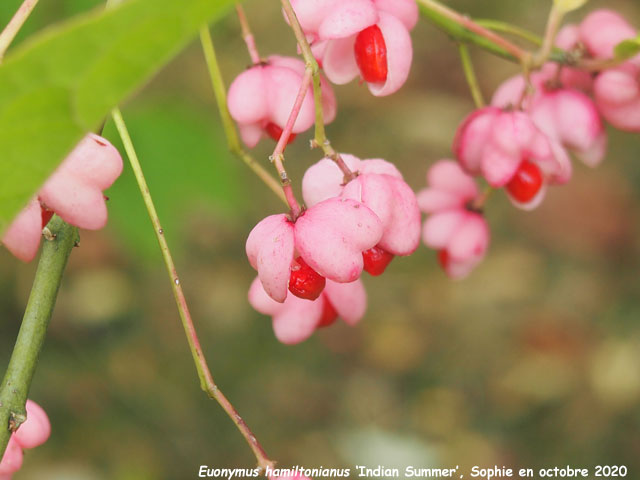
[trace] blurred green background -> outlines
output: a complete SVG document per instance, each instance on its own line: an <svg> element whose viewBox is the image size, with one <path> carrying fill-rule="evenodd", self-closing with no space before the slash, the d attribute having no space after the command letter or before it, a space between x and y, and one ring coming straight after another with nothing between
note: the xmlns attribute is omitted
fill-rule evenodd
<svg viewBox="0 0 640 480"><path fill-rule="evenodd" d="M409 259L396 259L382 278L364 278L370 298L368 315L356 329L339 324L294 347L280 345L274 338L269 319L254 312L245 300L254 273L243 254L246 235L260 218L283 210L279 202L245 167L227 153L200 47L194 42L123 108L176 260L207 357L217 381L274 459L285 465L340 467L368 464L436 466L591 467L598 464L629 466L629 478L640 478L640 242L640 138L612 131L610 153L596 172L579 165L569 186L552 189L544 205L532 214L515 210L501 193L492 198L487 209L493 236L489 256L467 281L451 282L438 268L434 253L422 247ZM54 435L46 445L30 452L16 479L196 479L198 466L253 467L254 457L221 409L201 393L148 218L127 165L122 177L109 192L110 223L103 232L83 232L81 246L73 252L30 396L48 410ZM375 98L356 82L336 89L340 115L327 131L336 148L364 158L382 157L397 163L414 189L422 189L428 165L448 156L456 125L473 107L452 41L423 20L414 31L414 65L407 86L391 97ZM22 264L0 249L0 371L6 368L36 266ZM542 32L550 2L538 0L451 0L449 5L478 17L498 18ZM295 54L295 44L276 2L246 1L246 8L261 54ZM213 32L227 84L249 64L235 16L215 26ZM18 39L101 3L97 0L42 0ZM473 56L486 96L518 67L473 49ZM320 154L307 150L307 133L287 149L287 168L296 182ZM591 1L588 6L618 8L640 26L640 9L634 0ZM1 0L0 24L6 23L21 1ZM264 140L253 153L266 166L272 143ZM104 134L120 147L110 123Z"/></svg>

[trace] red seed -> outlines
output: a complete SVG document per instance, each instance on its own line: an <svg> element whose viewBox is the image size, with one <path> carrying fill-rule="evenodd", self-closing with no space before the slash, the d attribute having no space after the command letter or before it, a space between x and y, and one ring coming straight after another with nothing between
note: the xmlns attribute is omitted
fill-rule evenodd
<svg viewBox="0 0 640 480"><path fill-rule="evenodd" d="M506 186L507 192L517 201L521 203L526 203L532 200L541 189L543 182L543 176L538 166L528 160L524 160L520 165L515 175Z"/></svg>
<svg viewBox="0 0 640 480"><path fill-rule="evenodd" d="M338 313L333 306L325 296L324 298L324 302L322 316L316 328L321 328L326 327L331 325L335 322L338 317Z"/></svg>
<svg viewBox="0 0 640 480"><path fill-rule="evenodd" d="M438 260L442 268L446 271L449 265L450 260L448 252L446 249L441 249L443 250L438 251Z"/></svg>
<svg viewBox="0 0 640 480"><path fill-rule="evenodd" d="M363 252L364 270L373 276L381 275L389 264L394 259L394 255L377 246Z"/></svg>
<svg viewBox="0 0 640 480"><path fill-rule="evenodd" d="M44 229L49 222L54 214L55 213L51 210L41 207L41 209L42 229L43 227Z"/></svg>
<svg viewBox="0 0 640 480"><path fill-rule="evenodd" d="M367 82L372 83L383 83L387 80L388 71L386 43L379 27L374 25L363 30L357 35L354 46L356 61L363 79Z"/></svg>
<svg viewBox="0 0 640 480"><path fill-rule="evenodd" d="M292 264L288 290L297 297L310 300L314 300L318 298L324 289L327 280L310 267L306 263L300 256Z"/></svg>
<svg viewBox="0 0 640 480"><path fill-rule="evenodd" d="M268 135L274 140L278 142L284 130L274 123L271 122L266 125L265 130ZM287 142L288 145L293 142L296 138L296 134L291 133Z"/></svg>

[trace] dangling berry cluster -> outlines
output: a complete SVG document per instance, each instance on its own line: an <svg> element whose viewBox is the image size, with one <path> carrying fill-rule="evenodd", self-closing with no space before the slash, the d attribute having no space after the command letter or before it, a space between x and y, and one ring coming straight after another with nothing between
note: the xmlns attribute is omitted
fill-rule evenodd
<svg viewBox="0 0 640 480"><path fill-rule="evenodd" d="M608 143L603 118L619 129L640 132L640 54L625 62L592 75L587 71L548 62L526 79L522 74L507 80L496 91L489 106L473 111L462 123L456 133L453 149L462 171L456 171L451 164L441 162L433 166L428 177L429 187L418 196L421 208L431 216L425 225L423 238L426 245L439 250L438 259L451 277L464 277L483 256L488 244L489 232L480 208L484 202L476 187L469 185L470 176L463 179L462 174L483 177L491 188L503 188L514 205L525 210L535 209L543 200L548 186L566 184L572 177L571 155L590 167L598 166L605 156ZM635 38L637 33L620 14L607 10L599 10L588 15L580 25L567 25L557 34L556 45L571 54L593 60L613 60L615 47L624 40ZM450 243L459 238L467 248L464 255L452 253ZM452 191L458 191L458 200L453 202ZM459 257L468 259L461 262Z"/></svg>
<svg viewBox="0 0 640 480"><path fill-rule="evenodd" d="M420 214L414 193L394 165L381 159L361 160L345 153L342 158L347 166L359 175L345 184L343 173L331 159L325 158L309 168L303 178L303 195L308 209L294 219L284 215L274 215L263 220L251 232L247 241L247 253L250 263L258 272L258 277L250 289L249 300L256 310L273 317L274 330L278 339L285 343L297 343L309 337L315 329L331 324L338 316L350 324L356 324L364 314L366 306L366 294L359 278L364 270L375 276L380 275L395 256L408 256L418 247L420 235Z"/></svg>
<svg viewBox="0 0 640 480"><path fill-rule="evenodd" d="M344 85L360 74L374 96L388 95L398 90L405 82L409 73L412 57L412 46L409 32L417 23L418 11L415 0L357 0L316 2L307 0L300 0L291 2L318 62L331 82ZM305 63L295 58L273 55L255 64L239 75L230 86L227 101L230 114L238 124L243 142L252 149L265 134L278 142L294 104L305 70ZM313 96L310 91L304 100L288 141L293 142L296 135L309 129L314 123L314 107ZM331 87L321 75L323 119L326 125L336 117L336 101Z"/></svg>
<svg viewBox="0 0 640 480"><path fill-rule="evenodd" d="M489 229L482 212L474 207L473 203L479 196L478 187L471 177L463 172L459 164L451 160L441 160L431 167L427 176L428 187L418 193L418 202L421 210L430 215L424 224L423 239L425 245L438 251L438 260L445 271L451 278L462 278L468 275L484 257L489 243Z"/></svg>
<svg viewBox="0 0 640 480"><path fill-rule="evenodd" d="M265 134L277 142L282 133L295 101L298 90L302 82L305 66L303 62L296 58L273 55L260 64L254 65L239 75L230 86L228 94L228 105L231 116L238 124L243 142L250 148L255 147ZM296 134L306 131L314 124L315 114L313 95L310 87L293 127L293 133L289 138L289 143L295 139ZM323 106L323 118L325 123L330 123L336 117L336 99L330 86L323 78L321 82Z"/></svg>

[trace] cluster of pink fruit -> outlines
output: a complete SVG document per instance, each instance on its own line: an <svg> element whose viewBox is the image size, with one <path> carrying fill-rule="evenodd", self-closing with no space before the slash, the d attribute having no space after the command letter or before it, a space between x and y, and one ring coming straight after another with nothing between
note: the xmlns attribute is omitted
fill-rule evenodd
<svg viewBox="0 0 640 480"><path fill-rule="evenodd" d="M308 208L296 218L283 214L270 216L261 221L250 233L246 246L249 261L258 272L258 277L251 287L249 294L250 303L260 312L272 316L275 335L283 343L295 343L305 340L318 328L329 325L339 317L351 324L357 323L364 314L366 306L366 293L359 278L363 270L373 275L380 275L395 255L408 256L418 247L420 237L420 214L415 195L394 165L381 159L362 160L350 155L343 155L343 160L350 169L360 172L356 178L345 184L343 173L332 160L325 158L308 169L303 180L303 195Z"/></svg>
<svg viewBox="0 0 640 480"><path fill-rule="evenodd" d="M307 208L299 215L273 215L262 220L249 235L246 248L250 263L259 272L250 289L249 302L260 312L272 316L275 335L281 341L290 345L305 340L318 328L330 325L339 317L352 326L363 317L366 307L366 293L360 278L363 269L373 275L380 275L395 255L408 256L418 247L420 237L420 214L415 195L394 165L381 159L362 160L350 155L342 155L342 161L355 175L347 175L329 158L322 159L307 171L303 180L303 195ZM378 0L320 1L296 0L291 3L314 54L329 80L337 84L345 84L360 75L375 96L388 95L398 90L407 79L412 59L412 47L409 32L417 23L418 11L415 0ZM305 65L300 59L272 56L263 62L258 62L236 78L229 89L228 106L246 145L253 148L265 134L278 140L284 130L303 80ZM310 87L294 122L289 141L315 123L315 106ZM321 76L321 86L324 123L330 123L336 116L336 100L330 85Z"/></svg>
<svg viewBox="0 0 640 480"><path fill-rule="evenodd" d="M598 74L552 63L545 64L527 79L521 75L509 79L496 90L490 106L476 110L467 117L457 131L453 148L457 161L442 161L433 166L428 176L429 188L418 195L422 211L432 214L425 224L423 238L427 245L440 251L439 258L446 271L453 277L464 277L483 257L489 242L489 230L480 208L483 200L470 176L482 176L492 188L504 188L514 206L527 210L535 209L543 200L547 186L567 184L573 174L570 154L590 167L595 167L604 159L607 146L607 137L602 118L621 130L640 132L640 55ZM599 10L588 15L580 25L570 25L563 28L556 39L557 46L572 55L598 60L613 60L615 47L624 40L636 37L637 33L620 14L607 10Z"/></svg>
<svg viewBox="0 0 640 480"><path fill-rule="evenodd" d="M360 75L375 96L384 96L395 92L404 84L408 76L412 60L412 46L409 32L418 21L418 9L415 0L328 0L319 1L295 0L291 2L314 54L329 80L336 84L345 84ZM228 95L228 104L231 115L238 124L242 138L247 146L254 147L265 134L277 141L282 133L295 101L305 69L304 63L297 58L273 55L259 62L238 76L230 87ZM309 93L305 98L288 141L293 141L296 134L306 131L313 125L315 117L313 96ZM336 116L336 100L331 88L322 77L322 96L324 123L330 123Z"/></svg>
<svg viewBox="0 0 640 480"><path fill-rule="evenodd" d="M103 228L107 221L107 210L103 191L110 187L122 172L123 164L119 151L105 139L90 133L74 149L45 183L37 194L14 220L1 239L6 248L18 258L26 262L33 260L39 247L43 229L55 213L68 223L84 229L95 230Z"/></svg>
<svg viewBox="0 0 640 480"><path fill-rule="evenodd" d="M297 343L307 338L317 329L331 324L338 317L353 325L363 316L366 305L365 291L359 279L362 269L379 276L394 256L412 254L420 239L420 209L429 215L421 231L424 244L436 250L443 269L452 278L465 278L485 256L491 235L482 211L487 194L480 191L473 177L483 177L491 189L504 188L513 205L529 211L542 203L547 186L565 184L572 176L571 154L593 168L602 161L608 144L602 117L618 128L640 132L640 56L597 74L550 62L526 78L521 75L508 80L496 91L490 106L478 109L463 121L456 134L453 150L457 160L439 160L428 170L426 187L415 196L393 164L380 160L361 160L349 155L341 156L354 175L348 175L327 157L308 169L301 184L307 209L299 216L275 215L262 220L252 231L247 242L247 256L259 275L250 288L249 301L258 312L272 316L275 334L283 343ZM396 91L406 80L413 57L409 33L419 14L414 0L389 1L383 0L316 1L297 0L291 2L310 47L330 82L342 84L359 75L374 95L387 95ZM240 74L231 87L227 105L248 146L254 147L264 132L278 140L283 131L304 75L304 63L292 58L272 57ZM580 26L566 26L557 37L557 46L572 55L598 60L613 59L615 45L637 35L625 20L614 12L599 10L588 16ZM313 126L315 110L310 93L306 98L292 131L297 134ZM325 124L336 116L335 97L325 78L321 81Z"/></svg>
<svg viewBox="0 0 640 480"><path fill-rule="evenodd" d="M27 418L17 431L12 434L4 454L0 462L0 480L11 480L12 475L21 468L23 460L23 450L34 448L44 443L50 436L51 428L49 420L43 409L37 404L31 400L27 400L26 405Z"/></svg>

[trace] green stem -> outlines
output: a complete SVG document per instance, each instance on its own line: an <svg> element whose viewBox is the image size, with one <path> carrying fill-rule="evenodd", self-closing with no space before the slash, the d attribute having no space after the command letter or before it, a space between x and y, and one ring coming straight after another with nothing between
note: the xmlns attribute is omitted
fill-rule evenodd
<svg viewBox="0 0 640 480"><path fill-rule="evenodd" d="M79 239L76 228L64 222L55 215L48 225L48 230L38 265L34 281L18 336L0 390L0 458L2 458L12 432L16 430L26 419L25 405L39 356L53 311L61 281L70 252Z"/></svg>
<svg viewBox="0 0 640 480"><path fill-rule="evenodd" d="M521 65L531 62L532 57L531 53L517 46L491 31L510 33L528 40L535 44L542 44L542 39L527 31L502 22L490 20L473 20L445 6L434 0L418 0L421 14L457 42L473 44L497 56ZM563 50L554 47L549 56L549 60L562 64L575 65ZM593 71L598 66L590 66Z"/></svg>
<svg viewBox="0 0 640 480"><path fill-rule="evenodd" d="M315 107L315 139L321 144L326 142L326 135L324 126L322 96L319 73L320 71L319 66L312 52L306 36L303 32L294 10L288 0L282 0L282 6L291 28L301 49L301 52L306 64L306 68L310 69L313 77L313 88Z"/></svg>
<svg viewBox="0 0 640 480"><path fill-rule="evenodd" d="M231 116L227 106L227 99L226 90L209 30L207 26L202 26L200 33L200 38L215 96L227 141L229 150L249 167L267 186L271 190L287 205L287 201L278 181L274 178L242 148L235 124Z"/></svg>
<svg viewBox="0 0 640 480"><path fill-rule="evenodd" d="M167 271L180 317L199 378L202 390L211 398L216 400L232 420L251 448L258 462L259 468L273 467L274 462L269 459L257 439L232 405L215 383L203 353L174 262L168 245L136 152L120 110L117 108L112 111L112 117L123 143L156 235Z"/></svg>
<svg viewBox="0 0 640 480"><path fill-rule="evenodd" d="M564 10L557 7L554 2L550 10L542 45L539 51L534 55L533 59L532 68L541 67L550 57L554 49L555 40L565 14Z"/></svg>
<svg viewBox="0 0 640 480"><path fill-rule="evenodd" d="M313 87L315 110L315 135L312 146L321 148L326 156L334 161L344 174L344 184L356 178L356 174L350 170L340 155L333 148L327 137L324 122L320 73L319 66L311 50L311 48L289 0L281 0L283 9L296 38L306 64L306 68L311 70L313 78Z"/></svg>
<svg viewBox="0 0 640 480"><path fill-rule="evenodd" d="M519 63L526 62L530 57L530 53L497 34L477 23L469 17L458 12L435 0L417 0L422 14L456 40L475 44L497 55Z"/></svg>
<svg viewBox="0 0 640 480"><path fill-rule="evenodd" d="M8 49L17 34L35 7L39 0L24 0L22 4L4 29L0 34L0 62L1 62L7 49Z"/></svg>
<svg viewBox="0 0 640 480"><path fill-rule="evenodd" d="M459 46L459 51L464 73L472 95L475 104L477 108L481 108L485 106L485 102L471 59L468 48L466 44L461 43Z"/></svg>
<svg viewBox="0 0 640 480"><path fill-rule="evenodd" d="M473 211L479 212L483 212L483 211L488 200L496 190L495 188L488 185L482 193L472 202L471 207Z"/></svg>
<svg viewBox="0 0 640 480"><path fill-rule="evenodd" d="M492 19L476 19L475 22L480 25L496 32L505 33L518 37L531 43L537 46L542 45L543 41L538 35L523 28L504 22Z"/></svg>

